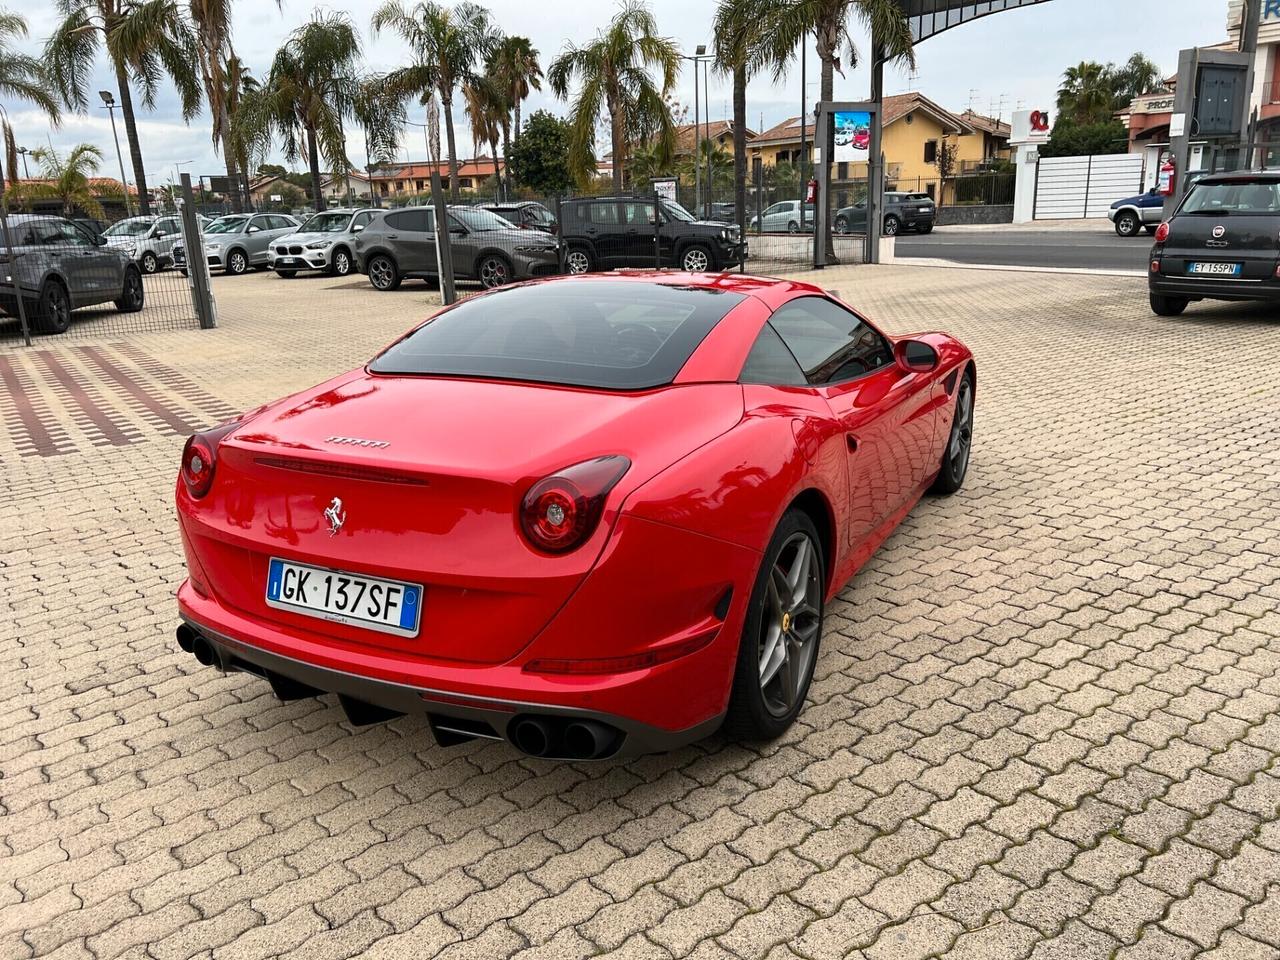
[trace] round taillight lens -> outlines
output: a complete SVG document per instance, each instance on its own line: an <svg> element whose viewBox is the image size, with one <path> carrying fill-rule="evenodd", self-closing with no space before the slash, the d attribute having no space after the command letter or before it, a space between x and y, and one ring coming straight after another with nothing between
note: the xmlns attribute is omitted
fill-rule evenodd
<svg viewBox="0 0 1280 960"><path fill-rule="evenodd" d="M562 553L576 548L590 536L599 522L607 495L630 467L630 460L621 456L606 456L574 465L534 484L523 498L520 511L520 526L530 544L543 552Z"/></svg>
<svg viewBox="0 0 1280 960"><path fill-rule="evenodd" d="M200 434L188 439L184 448L182 466L182 475L189 493L194 497L199 498L207 494L211 486L213 477L213 454L211 448Z"/></svg>
<svg viewBox="0 0 1280 960"><path fill-rule="evenodd" d="M1157 243L1162 243L1166 241L1170 231L1170 227L1168 221L1164 221L1158 226L1154 236L1154 241Z"/></svg>

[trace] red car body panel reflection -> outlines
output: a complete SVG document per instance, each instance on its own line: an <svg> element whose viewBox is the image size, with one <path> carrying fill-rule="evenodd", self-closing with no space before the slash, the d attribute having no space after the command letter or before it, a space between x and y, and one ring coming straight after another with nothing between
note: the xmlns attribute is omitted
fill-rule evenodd
<svg viewBox="0 0 1280 960"><path fill-rule="evenodd" d="M727 275L626 274L626 282L720 289L745 295L700 341L668 386L624 392L467 377L395 376L358 369L256 411L220 440L210 492L196 499L179 479L175 497L190 576L177 593L180 613L223 667L288 677L347 695L402 711L413 701L445 727L493 728L495 716L540 709L609 719L628 735L628 750L665 748L711 731L725 710L749 595L770 537L787 507L803 502L827 540L830 598L911 508L939 470L958 376L973 362L968 350L946 334L917 334L939 357L932 371L913 371L896 362L844 383L805 387L739 383L744 362L771 313L796 297L827 296L811 284ZM419 632L411 638L268 606L263 590L272 557L320 568L424 585ZM539 551L522 535L517 514L530 487L567 466L601 457L625 457L630 466L606 495L599 523L580 546L560 555ZM339 497L347 519L335 532L323 513ZM538 283L592 283L588 275Z"/></svg>

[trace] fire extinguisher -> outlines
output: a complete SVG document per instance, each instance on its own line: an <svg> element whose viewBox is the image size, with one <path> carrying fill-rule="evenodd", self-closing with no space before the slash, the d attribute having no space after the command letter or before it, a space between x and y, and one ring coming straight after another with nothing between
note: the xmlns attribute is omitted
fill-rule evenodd
<svg viewBox="0 0 1280 960"><path fill-rule="evenodd" d="M805 203L810 204L816 203L817 198L818 182L815 178L811 178L807 183L805 198Z"/></svg>
<svg viewBox="0 0 1280 960"><path fill-rule="evenodd" d="M1176 182L1176 167L1171 156L1166 158L1159 169L1157 192L1164 196L1170 196L1174 194Z"/></svg>

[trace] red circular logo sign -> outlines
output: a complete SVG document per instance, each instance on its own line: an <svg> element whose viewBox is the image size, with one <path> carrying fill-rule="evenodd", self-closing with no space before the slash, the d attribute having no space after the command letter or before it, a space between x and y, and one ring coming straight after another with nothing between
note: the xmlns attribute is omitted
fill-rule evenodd
<svg viewBox="0 0 1280 960"><path fill-rule="evenodd" d="M1050 116L1048 111L1035 110L1030 114L1030 126L1032 131L1039 132L1045 132L1049 130L1049 124Z"/></svg>

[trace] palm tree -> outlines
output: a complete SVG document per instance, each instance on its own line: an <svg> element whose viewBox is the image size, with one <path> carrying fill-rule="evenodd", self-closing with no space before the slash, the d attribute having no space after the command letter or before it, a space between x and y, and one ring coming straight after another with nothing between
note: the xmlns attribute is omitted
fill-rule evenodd
<svg viewBox="0 0 1280 960"><path fill-rule="evenodd" d="M366 74L356 78L354 96L350 104L353 117L363 130L366 159L366 172L370 178L370 199L374 206L380 205L372 179L372 171L375 165L393 160L405 122L404 95L384 74Z"/></svg>
<svg viewBox="0 0 1280 960"><path fill-rule="evenodd" d="M1113 70L1113 107L1117 110L1127 107L1134 98L1153 92L1159 92L1166 89L1161 76L1160 68L1140 52L1135 52L1122 67Z"/></svg>
<svg viewBox="0 0 1280 960"><path fill-rule="evenodd" d="M490 147L493 162L495 182L501 183L502 171L499 162L498 140L501 135L505 143L509 135L509 110L503 91L491 76L473 77L462 88L466 112L473 139L473 154L478 157L480 143L486 143Z"/></svg>
<svg viewBox="0 0 1280 960"><path fill-rule="evenodd" d="M55 6L61 20L45 46L44 57L53 90L67 107L82 112L87 110L92 68L100 47L104 45L114 73L142 214L149 213L149 200L130 84L138 84L144 108L153 111L157 94L166 76L179 94L184 119L190 120L200 108L201 93L194 66L197 58L197 41L176 0L56 0Z"/></svg>
<svg viewBox="0 0 1280 960"><path fill-rule="evenodd" d="M628 181L634 190L656 178L669 176L674 172L675 166L670 156L663 157L660 145L655 142L639 143L631 149L626 172Z"/></svg>
<svg viewBox="0 0 1280 960"><path fill-rule="evenodd" d="M248 173L237 157L237 145L229 142L231 136L231 118L235 113L239 96L243 89L242 78L247 72L232 48L231 25L231 0L188 0L191 20L198 40L197 51L198 68L212 119L212 140L222 153L231 191L233 210L240 212L247 187L240 175Z"/></svg>
<svg viewBox="0 0 1280 960"><path fill-rule="evenodd" d="M23 16L0 9L0 98L30 101L46 113L54 126L60 123L59 103L49 92L43 64L39 59L14 50L11 45L12 41L24 39L27 35L27 23ZM18 182L17 148L4 103L0 105L0 123L5 145L5 165L10 183Z"/></svg>
<svg viewBox="0 0 1280 960"><path fill-rule="evenodd" d="M350 171L350 162L346 155L343 122L357 93L354 77L361 50L359 35L345 13L314 12L311 20L293 31L276 54L267 78L260 88L243 94L238 115L232 120L236 139L255 145L259 155L265 154L268 145L278 136L286 159L293 162L306 152L312 183L312 198L317 212L325 209L321 178L320 157L323 153L330 171Z"/></svg>
<svg viewBox="0 0 1280 960"><path fill-rule="evenodd" d="M654 140L665 160L674 151L675 131L667 98L674 85L680 62L679 50L672 40L658 35L656 21L644 0L622 0L619 11L604 31L597 33L595 40L579 48L570 44L551 66L546 77L553 92L559 97L568 98L570 81L576 75L580 84L571 111L569 170L583 184L594 175L595 133L596 121L603 110L609 114L613 157L614 188L621 190L629 143ZM650 71L658 72L657 83Z"/></svg>
<svg viewBox="0 0 1280 960"><path fill-rule="evenodd" d="M386 0L375 13L371 24L375 37L382 29L390 29L399 34L410 48L415 62L392 73L389 80L402 92L416 94L425 105L433 90L439 95L445 118L450 196L455 202L458 197L458 166L453 115L453 99L459 85L473 76L475 65L488 57L497 40L488 11L478 4L465 0L450 9L430 0L422 0L409 9L398 0Z"/></svg>
<svg viewBox="0 0 1280 960"><path fill-rule="evenodd" d="M50 147L32 151L31 155L39 163L42 181L26 181L9 191L20 203L38 199L55 199L59 201L64 216L71 217L77 208L94 218L103 218L103 209L89 181L97 172L103 158L101 150L94 145L82 143L72 148L65 160Z"/></svg>
<svg viewBox="0 0 1280 960"><path fill-rule="evenodd" d="M502 88L513 114L511 141L519 140L522 102L529 96L530 90L541 90L542 70L538 61L539 54L528 37L507 36L499 40L490 58L488 68L490 74Z"/></svg>
<svg viewBox="0 0 1280 960"><path fill-rule="evenodd" d="M747 218L746 200L747 160L746 137L747 125L746 89L751 76L765 64L765 27L775 15L772 10L777 4L768 0L720 0L714 23L714 51L719 71L732 74L733 90L733 119L735 206L739 228L745 235Z"/></svg>
<svg viewBox="0 0 1280 960"><path fill-rule="evenodd" d="M714 188L727 186L734 176L735 166L734 158L718 144L708 138L703 138L696 153L683 157L678 169L683 180L692 181L696 178L695 167L705 176L709 169L711 174L707 187L708 197Z"/></svg>
<svg viewBox="0 0 1280 960"><path fill-rule="evenodd" d="M1112 66L1090 61L1083 61L1064 72L1063 79L1058 91L1057 108L1060 116L1081 124L1108 120L1112 110L1115 85Z"/></svg>

